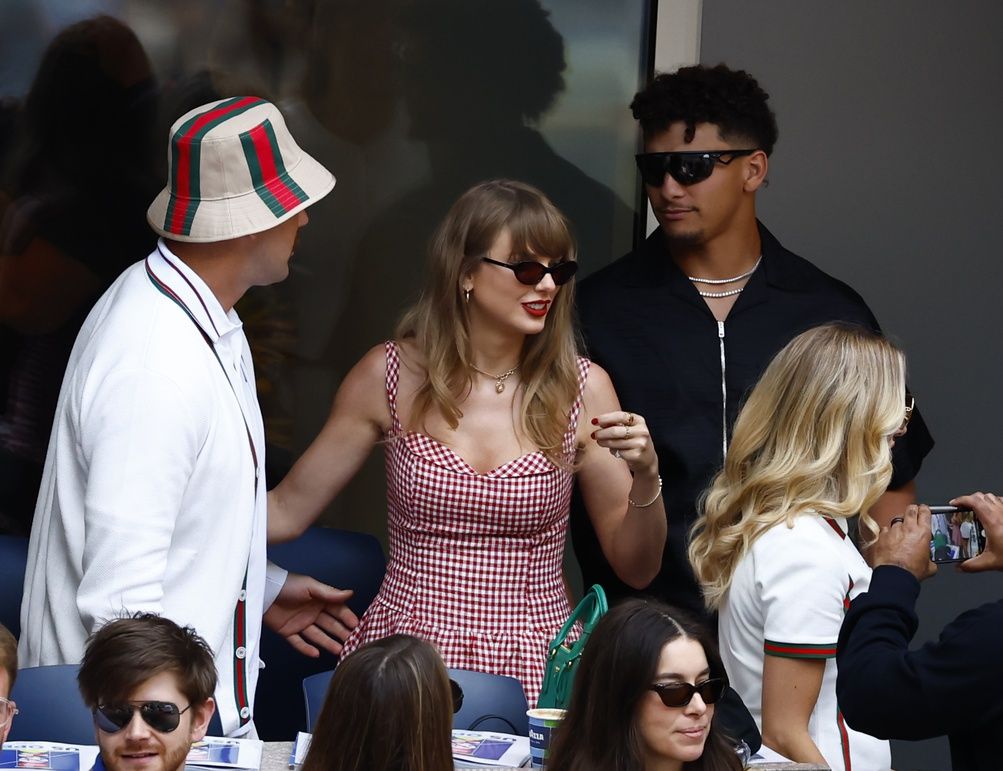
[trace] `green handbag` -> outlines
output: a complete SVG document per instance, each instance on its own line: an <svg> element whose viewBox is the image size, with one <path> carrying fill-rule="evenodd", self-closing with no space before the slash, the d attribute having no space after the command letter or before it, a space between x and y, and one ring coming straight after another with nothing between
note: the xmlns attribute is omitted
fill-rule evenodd
<svg viewBox="0 0 1003 771"><path fill-rule="evenodd" d="M549 708L566 709L570 700L574 678L582 653L589 638L598 621L608 610L607 600L603 588L597 584L591 587L548 647L545 675L537 704L537 708ZM569 645L566 641L574 625L579 620L582 625L582 632L579 638Z"/></svg>

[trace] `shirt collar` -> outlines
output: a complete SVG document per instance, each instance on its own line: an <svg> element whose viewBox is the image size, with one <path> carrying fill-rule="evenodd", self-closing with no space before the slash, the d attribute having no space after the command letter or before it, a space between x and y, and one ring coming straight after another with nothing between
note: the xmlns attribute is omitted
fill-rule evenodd
<svg viewBox="0 0 1003 771"><path fill-rule="evenodd" d="M662 229L658 226L639 248L640 257L632 276L632 282L640 286L661 285L670 287L676 293L689 297L699 297L682 271L670 257ZM789 290L798 289L799 283L795 271L791 253L785 249L767 228L757 220L761 244L762 262L749 284L758 283L761 279L767 285Z"/></svg>
<svg viewBox="0 0 1003 771"><path fill-rule="evenodd" d="M148 257L147 267L157 281L171 291L176 298L185 306L193 318L214 343L242 328L242 323L235 310L225 311L211 290L199 275L168 248L163 239L159 239L157 249Z"/></svg>

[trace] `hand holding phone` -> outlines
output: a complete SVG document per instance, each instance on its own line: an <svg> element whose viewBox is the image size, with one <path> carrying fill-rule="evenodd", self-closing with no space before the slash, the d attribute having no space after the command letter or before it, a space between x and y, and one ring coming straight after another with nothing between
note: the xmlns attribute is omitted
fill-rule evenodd
<svg viewBox="0 0 1003 771"><path fill-rule="evenodd" d="M938 567L930 558L931 524L931 513L927 507L913 504L907 507L903 515L893 519L890 526L882 527L877 540L870 549L871 565L876 568L883 565L892 565L905 569L914 575L918 580L922 580L936 573Z"/></svg>
<svg viewBox="0 0 1003 771"><path fill-rule="evenodd" d="M960 564L960 569L967 572L976 572L990 570L1003 570L1003 498L991 493L977 492L953 499L951 503L961 507L973 509L986 537L983 553Z"/></svg>
<svg viewBox="0 0 1003 771"><path fill-rule="evenodd" d="M930 560L939 564L963 561L977 556L984 551L986 543L986 533L973 509L952 505L930 506L931 522Z"/></svg>

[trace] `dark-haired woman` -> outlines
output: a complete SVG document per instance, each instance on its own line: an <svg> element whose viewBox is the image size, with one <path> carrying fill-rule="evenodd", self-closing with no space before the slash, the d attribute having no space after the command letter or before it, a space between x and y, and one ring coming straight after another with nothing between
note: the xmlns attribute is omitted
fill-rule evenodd
<svg viewBox="0 0 1003 771"><path fill-rule="evenodd" d="M412 637L395 635L365 645L338 666L331 681L302 771L453 771L450 739L453 714L452 692L446 670L440 657L430 644Z"/></svg>
<svg viewBox="0 0 1003 771"><path fill-rule="evenodd" d="M728 684L721 661L705 630L682 612L655 601L633 599L621 603L600 620L586 647L567 714L557 732L547 765L549 771L741 771L743 766L732 742L723 736L715 720L715 706Z"/></svg>
<svg viewBox="0 0 1003 771"><path fill-rule="evenodd" d="M381 591L345 645L345 656L364 642L400 632L434 641L448 666L514 676L522 682L529 704L535 705L543 679L546 647L570 612L561 572L573 480L577 481L607 559L625 583L643 589L660 569L666 526L656 455L643 417L622 410L606 372L577 355L573 318L575 247L565 218L539 190L516 181L496 180L473 186L453 205L432 239L426 285L418 303L404 316L395 339L372 349L344 379L322 432L269 498L269 538L281 540L298 535L345 485L378 441L386 452L390 557ZM374 277L373 302L379 302L378 282Z"/></svg>

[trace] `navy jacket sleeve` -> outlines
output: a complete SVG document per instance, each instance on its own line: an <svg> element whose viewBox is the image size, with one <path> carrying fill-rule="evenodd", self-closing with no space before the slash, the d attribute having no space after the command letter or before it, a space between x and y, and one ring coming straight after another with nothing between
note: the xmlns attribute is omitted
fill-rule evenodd
<svg viewBox="0 0 1003 771"><path fill-rule="evenodd" d="M880 566L874 571L868 592L854 600L844 620L838 642L838 668L837 693L840 709L850 727L880 738L914 740L968 731L980 725L998 725L1003 713L998 684L1003 681L1003 601L994 602L964 613L946 626L937 640L911 652L908 647L918 625L915 603L919 593L919 581L906 570L892 566Z"/></svg>

